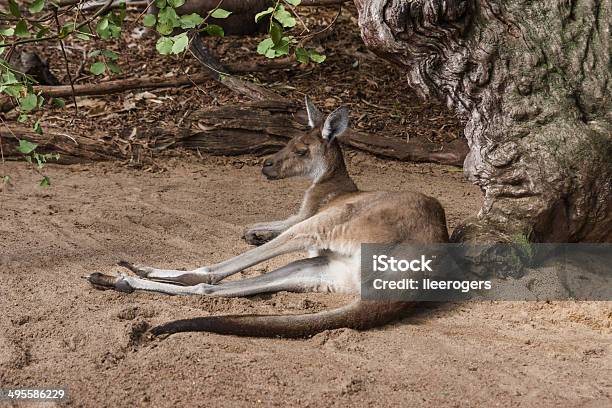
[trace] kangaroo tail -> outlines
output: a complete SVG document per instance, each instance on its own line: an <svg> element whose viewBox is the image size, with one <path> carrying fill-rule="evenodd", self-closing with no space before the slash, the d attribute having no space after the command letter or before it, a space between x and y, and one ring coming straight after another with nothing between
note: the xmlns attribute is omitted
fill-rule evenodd
<svg viewBox="0 0 612 408"><path fill-rule="evenodd" d="M222 74L229 74L228 69L221 64L214 56L204 44L199 34L195 31L190 33L191 41L191 45L190 49L194 55L200 62L205 69L215 78L219 78Z"/></svg>
<svg viewBox="0 0 612 408"><path fill-rule="evenodd" d="M411 307L414 303L402 302L369 302L358 300L350 304L339 308L311 314L291 315L232 315L203 317L174 321L155 327L150 331L155 335L170 334L179 332L202 331L230 335L261 337L276 337L297 338L311 336L325 330L341 328L365 329L383 325L399 317L404 310Z"/></svg>

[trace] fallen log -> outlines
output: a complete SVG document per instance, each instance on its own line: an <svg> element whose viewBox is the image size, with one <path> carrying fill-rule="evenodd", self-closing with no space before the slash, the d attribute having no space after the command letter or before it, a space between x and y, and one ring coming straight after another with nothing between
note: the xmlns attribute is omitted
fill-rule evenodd
<svg viewBox="0 0 612 408"><path fill-rule="evenodd" d="M238 150L258 155L256 145L261 142L261 153L266 154L280 149L284 144L283 142L307 130L307 115L301 105L288 100L265 100L245 103L239 106L226 106L214 109L193 112L189 120L197 122L202 130L184 133L177 138L176 144L189 149L195 149L212 154L233 155ZM417 140L407 141L360 132L350 128L339 139L342 144L365 151L380 157L404 161L427 162L458 166L462 166L468 147L464 140L460 139L443 145Z"/></svg>
<svg viewBox="0 0 612 408"><path fill-rule="evenodd" d="M23 156L18 150L19 139L25 139L38 145L37 152L42 153L60 153L60 158L57 162L61 164L69 164L86 161L99 161L115 159L124 157L116 143L109 137L101 134L93 133L86 135L70 135L58 129L45 129L45 133L41 135L23 125L12 125L0 126L0 141L4 157L9 158Z"/></svg>
<svg viewBox="0 0 612 408"><path fill-rule="evenodd" d="M40 135L21 125L0 129L5 157L21 156L17 149L18 139L23 138L38 144L38 151L60 153L61 157L60 163L72 163L85 160L131 159L137 162L146 161L152 153L171 149L182 148L212 155L232 156L246 154L261 156L273 153L281 149L287 141L307 130L306 114L299 104L286 100L264 100L193 112L189 119L195 130L188 126L176 129L140 128L133 137L112 136L99 133L87 135L70 135L53 128L46 129L45 134ZM461 139L442 145L413 140L409 142L360 132L350 129L338 140L347 146L366 151L379 157L404 161L431 162L449 165L461 166L467 150L465 142Z"/></svg>

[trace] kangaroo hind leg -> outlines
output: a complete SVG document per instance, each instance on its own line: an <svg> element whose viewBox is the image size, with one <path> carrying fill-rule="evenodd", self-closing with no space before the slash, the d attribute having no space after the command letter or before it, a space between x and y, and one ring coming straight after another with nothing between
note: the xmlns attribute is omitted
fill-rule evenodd
<svg viewBox="0 0 612 408"><path fill-rule="evenodd" d="M202 283L190 286L183 286L123 275L117 277L98 273L91 274L87 279L96 287L113 289L124 292L131 292L137 290L150 291L173 295L206 295L224 297L243 297L263 293L269 293L282 291L297 292L324 292L335 291L343 285L338 285L337 278L342 271L336 270L338 265L325 256L299 260L266 274L255 277L213 285Z"/></svg>

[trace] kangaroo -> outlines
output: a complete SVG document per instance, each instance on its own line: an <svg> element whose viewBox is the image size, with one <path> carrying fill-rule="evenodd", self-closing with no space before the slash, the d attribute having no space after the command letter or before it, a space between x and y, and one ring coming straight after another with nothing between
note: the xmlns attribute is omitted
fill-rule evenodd
<svg viewBox="0 0 612 408"><path fill-rule="evenodd" d="M309 131L292 139L282 150L264 161L262 172L270 181L297 176L307 177L313 182L306 191L298 213L284 220L257 224L246 232L245 239L258 243L270 240L246 252L222 262L188 271L160 269L138 265L123 261L118 263L139 276L115 276L93 273L86 278L96 287L128 292L138 290L159 292L172 295L197 295L231 297L241 297L280 291L301 292L330 292L360 295L361 243L409 243L420 244L449 242L444 210L438 200L416 192L359 191L348 173L338 138L348 128L349 112L346 107L337 108L324 121L322 114L306 96ZM399 317L413 303L407 302L377 302L357 300L345 306L317 313L298 315L236 315L214 316L175 321L153 328L152 333L156 335L188 331L204 331L225 334L271 337L306 337L325 330L345 327L363 329L385 324ZM260 276L221 283L224 278L279 255L298 251L308 251L311 257L299 260Z"/></svg>

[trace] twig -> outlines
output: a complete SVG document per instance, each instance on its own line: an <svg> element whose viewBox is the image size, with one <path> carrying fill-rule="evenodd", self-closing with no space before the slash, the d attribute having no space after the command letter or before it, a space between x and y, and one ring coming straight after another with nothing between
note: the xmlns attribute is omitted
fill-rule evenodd
<svg viewBox="0 0 612 408"><path fill-rule="evenodd" d="M83 53L83 55L82 60L75 74L75 82L80 78L82 74L83 74L87 59L87 51L84 47L82 51Z"/></svg>
<svg viewBox="0 0 612 408"><path fill-rule="evenodd" d="M156 0L150 0L149 2L145 1L146 5L146 6L142 12L136 17L136 21L139 21L148 11L155 1Z"/></svg>
<svg viewBox="0 0 612 408"><path fill-rule="evenodd" d="M310 32L310 31L306 24L303 20L299 14L292 5L285 0L283 0L284 2L290 9L293 13L298 19L303 26L306 32Z"/></svg>
<svg viewBox="0 0 612 408"><path fill-rule="evenodd" d="M4 153L2 143L2 138L0 134L0 156L2 163L3 167L5 164Z"/></svg>
<svg viewBox="0 0 612 408"><path fill-rule="evenodd" d="M212 77L207 73L195 73L189 77L183 76L178 76L173 78L161 77L139 78L133 78L109 81L92 84L84 84L80 85L76 84L72 87L70 85L52 86L33 86L33 91L47 97L66 97L72 95L73 91L76 96L82 96L105 95L135 89L149 89L175 87L210 81ZM4 100L0 99L0 111L6 111L7 97Z"/></svg>
<svg viewBox="0 0 612 408"><path fill-rule="evenodd" d="M64 46L63 41L60 37L61 29L59 21L56 10L54 10L54 17L57 29L58 39L64 60L65 64L66 71L70 84L73 102L74 103L75 113L74 118L78 117L78 107L75 94L74 83L73 78L70 72L69 64L67 55Z"/></svg>
<svg viewBox="0 0 612 408"><path fill-rule="evenodd" d="M305 42L312 39L328 30L334 25L341 14L342 10L342 4L339 4L338 11L337 13L331 22L324 28L314 33L307 35L303 36L299 44L299 46L303 46Z"/></svg>

